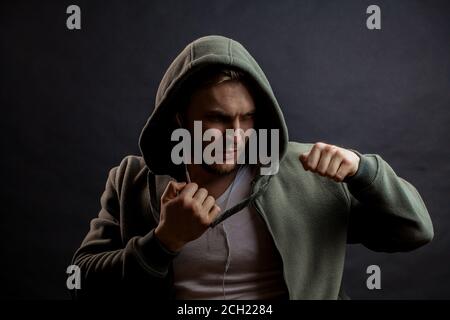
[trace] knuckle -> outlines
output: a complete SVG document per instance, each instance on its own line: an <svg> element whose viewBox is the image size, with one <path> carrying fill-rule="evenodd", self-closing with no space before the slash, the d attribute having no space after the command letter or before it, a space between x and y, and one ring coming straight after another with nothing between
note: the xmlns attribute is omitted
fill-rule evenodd
<svg viewBox="0 0 450 320"><path fill-rule="evenodd" d="M201 207L200 203L196 201L192 201L191 208L194 212L199 212L201 211Z"/></svg>
<svg viewBox="0 0 450 320"><path fill-rule="evenodd" d="M323 142L317 142L315 145L316 148L320 150L323 150L325 147L327 145Z"/></svg>
<svg viewBox="0 0 450 320"><path fill-rule="evenodd" d="M183 197L181 200L182 204L182 208L186 210L188 210L192 209L192 205L193 203L192 199L191 199L187 197Z"/></svg>
<svg viewBox="0 0 450 320"><path fill-rule="evenodd" d="M190 184L193 188L198 189L198 184L194 182L191 182Z"/></svg>
<svg viewBox="0 0 450 320"><path fill-rule="evenodd" d="M344 157L342 156L344 155L341 149L337 148L335 152L335 155L340 157Z"/></svg>
<svg viewBox="0 0 450 320"><path fill-rule="evenodd" d="M178 198L184 203L187 203L191 201L192 199L192 198L185 194L180 194Z"/></svg>
<svg viewBox="0 0 450 320"><path fill-rule="evenodd" d="M323 150L329 152L332 150L332 146L327 144L323 146Z"/></svg>

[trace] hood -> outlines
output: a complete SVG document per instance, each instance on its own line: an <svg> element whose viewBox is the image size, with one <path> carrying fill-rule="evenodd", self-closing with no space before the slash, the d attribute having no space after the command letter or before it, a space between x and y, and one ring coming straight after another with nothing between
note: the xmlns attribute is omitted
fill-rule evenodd
<svg viewBox="0 0 450 320"><path fill-rule="evenodd" d="M268 80L259 65L246 49L237 41L222 36L212 35L200 38L187 45L169 66L161 81L157 91L154 109L142 130L139 141L140 150L148 168L156 175L169 175L180 180L184 175L184 167L172 163L170 156L173 145L171 138L172 131L177 128L173 120L175 113L178 109L177 98L187 80L197 72L210 66L226 65L239 69L248 75L257 88L258 96L256 106L256 112L262 116L267 124L266 128L279 128L279 162L283 159L286 152L288 141L288 132L282 112L273 92Z"/></svg>

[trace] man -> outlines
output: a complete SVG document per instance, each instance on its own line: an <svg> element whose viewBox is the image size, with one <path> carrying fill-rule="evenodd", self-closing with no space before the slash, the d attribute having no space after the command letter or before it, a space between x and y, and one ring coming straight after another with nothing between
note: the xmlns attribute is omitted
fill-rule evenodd
<svg viewBox="0 0 450 320"><path fill-rule="evenodd" d="M80 297L117 297L199 299L343 299L342 281L346 243L361 243L372 250L390 252L412 250L432 241L433 227L427 210L419 194L411 184L399 177L379 155L364 154L325 143L305 144L288 141L287 129L280 107L262 70L242 45L235 41L221 36L207 36L190 43L170 65L158 89L155 108L143 130L140 139L141 156L127 156L119 166L111 169L101 201L101 210L97 218L92 220L90 230L72 261L82 269L82 287L76 294ZM194 121L201 121L203 131L214 129L222 133L228 129L241 130L264 128L278 131L278 166L272 174L261 174L262 164L240 164L238 160L249 146L248 136L236 135L219 157L227 161L212 164L187 162L180 164L173 161L173 132L181 128L194 135ZM277 150L273 145L268 145L273 154ZM207 146L202 142L202 152Z"/></svg>

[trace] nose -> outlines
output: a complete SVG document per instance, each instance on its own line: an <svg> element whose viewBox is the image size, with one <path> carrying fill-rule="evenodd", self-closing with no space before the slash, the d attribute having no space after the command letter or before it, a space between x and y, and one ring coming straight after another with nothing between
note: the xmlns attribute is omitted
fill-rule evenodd
<svg viewBox="0 0 450 320"><path fill-rule="evenodd" d="M227 135L227 139L231 145L231 142L235 147L239 147L242 143L244 139L243 137L244 135L243 130L241 127L241 123L238 116L233 121L229 129L233 129L233 135Z"/></svg>
<svg viewBox="0 0 450 320"><path fill-rule="evenodd" d="M232 126L235 131L241 128L240 120L239 117L235 117L235 119L233 121Z"/></svg>

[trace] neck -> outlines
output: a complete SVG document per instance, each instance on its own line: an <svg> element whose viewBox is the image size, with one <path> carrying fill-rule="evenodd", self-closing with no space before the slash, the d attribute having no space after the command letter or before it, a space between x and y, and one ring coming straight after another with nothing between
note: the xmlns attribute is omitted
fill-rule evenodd
<svg viewBox="0 0 450 320"><path fill-rule="evenodd" d="M208 192L208 194L212 196L216 199L226 190L233 181L238 171L238 166L232 171L225 174L221 174L210 172L204 168L199 164L188 164L187 168L191 182L195 182L200 188L205 188Z"/></svg>

